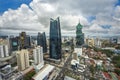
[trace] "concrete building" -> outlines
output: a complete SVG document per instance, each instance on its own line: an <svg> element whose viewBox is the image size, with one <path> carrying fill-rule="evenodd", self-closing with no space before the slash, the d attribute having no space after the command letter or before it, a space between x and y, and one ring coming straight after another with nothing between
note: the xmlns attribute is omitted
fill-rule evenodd
<svg viewBox="0 0 120 80"><path fill-rule="evenodd" d="M30 36L25 34L27 33L25 32L21 32L19 36L19 39L20 49L26 49L31 47L31 43Z"/></svg>
<svg viewBox="0 0 120 80"><path fill-rule="evenodd" d="M117 44L120 44L120 37L118 37L117 40Z"/></svg>
<svg viewBox="0 0 120 80"><path fill-rule="evenodd" d="M65 75L64 80L77 80L73 78L68 76L66 76Z"/></svg>
<svg viewBox="0 0 120 80"><path fill-rule="evenodd" d="M97 47L101 47L102 43L100 39L99 38L95 38L94 41L94 45Z"/></svg>
<svg viewBox="0 0 120 80"><path fill-rule="evenodd" d="M91 47L95 46L95 43L93 38L87 38L86 40L86 44Z"/></svg>
<svg viewBox="0 0 120 80"><path fill-rule="evenodd" d="M20 50L22 51L17 51L16 53L17 61L18 69L20 70L24 70L29 67L29 51L24 49Z"/></svg>
<svg viewBox="0 0 120 80"><path fill-rule="evenodd" d="M82 54L82 48L75 48L74 51L75 54L76 52L78 56L81 56Z"/></svg>
<svg viewBox="0 0 120 80"><path fill-rule="evenodd" d="M41 69L37 74L32 77L32 80L48 80L48 79L50 75L53 71L55 67L51 65L48 65L48 64L44 66L45 67Z"/></svg>
<svg viewBox="0 0 120 80"><path fill-rule="evenodd" d="M8 45L0 45L0 56L1 58L9 56L9 52Z"/></svg>
<svg viewBox="0 0 120 80"><path fill-rule="evenodd" d="M0 45L0 57L4 57L4 52L3 45Z"/></svg>
<svg viewBox="0 0 120 80"><path fill-rule="evenodd" d="M77 53L73 53L73 59L78 60L78 54Z"/></svg>
<svg viewBox="0 0 120 80"><path fill-rule="evenodd" d="M38 66L35 67L38 69L42 68L44 64L43 55L43 47L37 46L37 48L36 46L34 50L33 48L33 54L34 60L34 64Z"/></svg>
<svg viewBox="0 0 120 80"><path fill-rule="evenodd" d="M71 68L75 70L75 68L76 70L79 64L79 61L72 59L71 62Z"/></svg>
<svg viewBox="0 0 120 80"><path fill-rule="evenodd" d="M0 80L12 80L9 78L13 76L15 71L11 66L12 65L7 65L1 68L0 69Z"/></svg>

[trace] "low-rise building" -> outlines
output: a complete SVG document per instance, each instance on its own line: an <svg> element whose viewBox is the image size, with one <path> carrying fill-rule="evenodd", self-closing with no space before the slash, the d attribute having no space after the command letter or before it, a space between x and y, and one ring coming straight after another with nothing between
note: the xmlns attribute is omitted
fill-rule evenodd
<svg viewBox="0 0 120 80"><path fill-rule="evenodd" d="M46 64L41 70L32 77L32 80L48 80L49 77L53 71L55 67L51 65Z"/></svg>

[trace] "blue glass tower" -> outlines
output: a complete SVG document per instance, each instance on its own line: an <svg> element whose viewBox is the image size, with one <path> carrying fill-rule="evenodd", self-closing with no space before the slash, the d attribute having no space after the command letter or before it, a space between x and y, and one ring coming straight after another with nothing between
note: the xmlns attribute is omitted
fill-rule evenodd
<svg viewBox="0 0 120 80"><path fill-rule="evenodd" d="M50 46L49 44L50 48L50 58L55 59L61 59L62 54L61 53L61 35L60 22L59 17L55 20L51 18L50 21Z"/></svg>
<svg viewBox="0 0 120 80"><path fill-rule="evenodd" d="M41 33L38 33L37 40L37 45L39 45L43 47L43 53L46 53L47 52L47 48L46 37L45 32Z"/></svg>

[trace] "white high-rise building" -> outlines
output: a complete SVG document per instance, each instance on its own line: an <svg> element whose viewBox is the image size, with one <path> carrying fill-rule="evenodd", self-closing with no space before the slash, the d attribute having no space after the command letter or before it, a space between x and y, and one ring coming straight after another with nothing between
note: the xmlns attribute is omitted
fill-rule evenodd
<svg viewBox="0 0 120 80"><path fill-rule="evenodd" d="M20 51L17 51L16 53L17 61L18 69L20 70L24 70L29 67L29 51L24 49Z"/></svg>
<svg viewBox="0 0 120 80"><path fill-rule="evenodd" d="M3 45L0 45L0 57L4 57L4 52Z"/></svg>
<svg viewBox="0 0 120 80"><path fill-rule="evenodd" d="M44 65L43 54L43 47L37 46L37 48L36 46L34 50L33 48L33 54L34 60L34 64L38 66L35 66L39 69Z"/></svg>
<svg viewBox="0 0 120 80"><path fill-rule="evenodd" d="M9 52L8 45L0 45L0 57L3 57L1 58L9 56Z"/></svg>
<svg viewBox="0 0 120 80"><path fill-rule="evenodd" d="M9 56L9 52L8 45L4 45L4 51L5 55L4 53L5 56Z"/></svg>

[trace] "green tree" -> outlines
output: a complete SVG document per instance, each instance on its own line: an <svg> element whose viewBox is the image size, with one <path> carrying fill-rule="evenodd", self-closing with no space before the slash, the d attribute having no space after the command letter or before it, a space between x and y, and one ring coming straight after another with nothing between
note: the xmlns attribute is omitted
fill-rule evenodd
<svg viewBox="0 0 120 80"><path fill-rule="evenodd" d="M90 65L90 72L92 73L92 77L93 75L94 77L95 69L93 65Z"/></svg>

